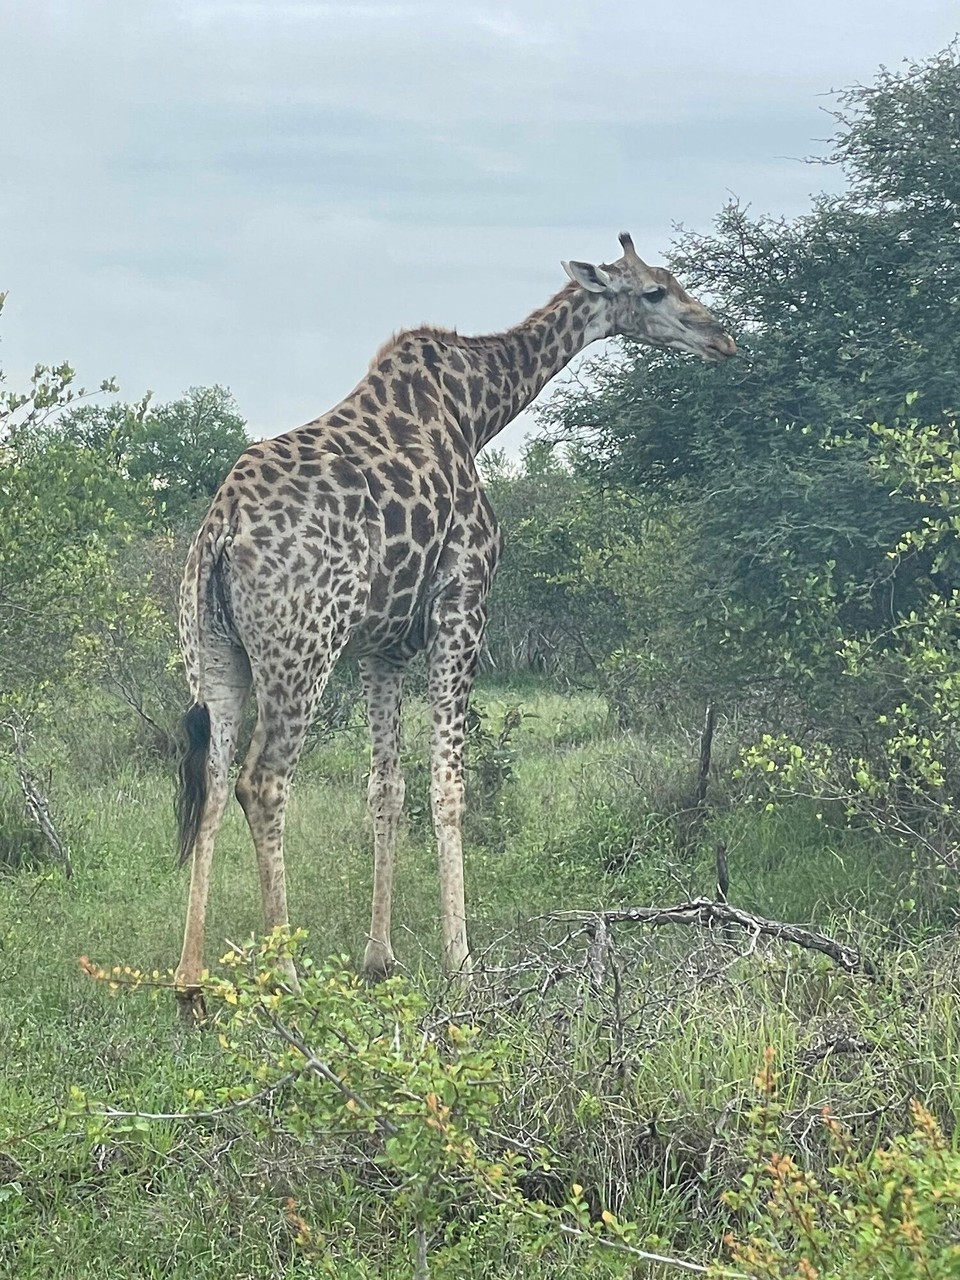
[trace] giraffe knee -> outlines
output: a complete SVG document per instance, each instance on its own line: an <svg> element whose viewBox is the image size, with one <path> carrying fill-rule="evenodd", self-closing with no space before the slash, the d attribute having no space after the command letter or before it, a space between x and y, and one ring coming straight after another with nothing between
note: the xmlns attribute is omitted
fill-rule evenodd
<svg viewBox="0 0 960 1280"><path fill-rule="evenodd" d="M242 808L245 813L249 813L254 801L254 787L251 779L249 775L244 772L238 777L235 787L235 795Z"/></svg>
<svg viewBox="0 0 960 1280"><path fill-rule="evenodd" d="M433 779L431 790L432 809L435 825L439 828L461 825L465 804L465 789L462 777L450 770Z"/></svg>
<svg viewBox="0 0 960 1280"><path fill-rule="evenodd" d="M260 771L251 771L243 770L240 775L235 786L235 795L247 816L256 811L270 810L274 809L283 802L286 792L286 781L274 775Z"/></svg>
<svg viewBox="0 0 960 1280"><path fill-rule="evenodd" d="M374 770L370 774L367 796L368 809L372 819L395 819L401 814L405 795L405 781L399 769Z"/></svg>

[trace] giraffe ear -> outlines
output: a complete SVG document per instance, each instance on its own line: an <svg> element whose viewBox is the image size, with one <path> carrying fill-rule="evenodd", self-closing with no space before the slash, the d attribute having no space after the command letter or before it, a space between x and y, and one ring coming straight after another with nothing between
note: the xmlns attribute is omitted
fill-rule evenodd
<svg viewBox="0 0 960 1280"><path fill-rule="evenodd" d="M612 287L613 282L611 278L602 268L586 262L578 261L563 261L561 264L568 277L589 292L599 293L604 292Z"/></svg>

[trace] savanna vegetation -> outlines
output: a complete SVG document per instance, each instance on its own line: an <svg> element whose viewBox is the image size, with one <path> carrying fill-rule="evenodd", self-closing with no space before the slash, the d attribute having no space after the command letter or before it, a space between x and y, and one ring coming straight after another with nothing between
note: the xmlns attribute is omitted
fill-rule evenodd
<svg viewBox="0 0 960 1280"><path fill-rule="evenodd" d="M672 263L691 291L709 295L739 341L741 357L717 369L630 346L587 366L542 409L541 435L516 463L490 450L484 472L508 539L469 733L468 893L479 974L469 993L440 980L422 699L414 679L404 719L408 801L396 905L402 974L371 989L352 976L366 926L371 870L364 804L364 734L354 674L339 671L302 764L287 826L295 935L259 940L256 876L239 810L231 811L221 840L211 910L210 1029L178 1026L169 989L186 887L173 868L172 778L183 692L172 631L177 577L192 527L246 438L242 414L223 388L194 388L172 404L120 403L110 382L88 400L68 366L40 367L29 390L3 392L0 453L0 1274L21 1277L458 1277L638 1277L693 1273L758 1277L953 1277L960 1273L960 616L960 60L956 46L840 96L829 162L843 166L847 188L787 223L730 204L709 233L680 232ZM305 977L301 996L276 990L271 968L292 947Z"/></svg>

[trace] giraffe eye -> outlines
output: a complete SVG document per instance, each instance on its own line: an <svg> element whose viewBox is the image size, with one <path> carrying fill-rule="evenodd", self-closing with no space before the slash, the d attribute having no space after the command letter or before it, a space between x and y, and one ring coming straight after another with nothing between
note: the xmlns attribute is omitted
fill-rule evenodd
<svg viewBox="0 0 960 1280"><path fill-rule="evenodd" d="M643 293L643 297L646 301L654 304L662 301L666 294L666 288L661 286Z"/></svg>

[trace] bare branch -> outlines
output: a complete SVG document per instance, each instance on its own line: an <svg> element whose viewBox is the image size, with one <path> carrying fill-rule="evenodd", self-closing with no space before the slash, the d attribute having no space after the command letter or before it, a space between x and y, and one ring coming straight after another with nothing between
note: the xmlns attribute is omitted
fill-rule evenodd
<svg viewBox="0 0 960 1280"><path fill-rule="evenodd" d="M577 921L596 928L599 920L608 925L616 923L635 923L656 926L669 924L694 925L709 928L719 925L738 925L757 937L764 935L777 938L826 955L847 972L876 977L878 972L872 961L857 950L817 932L789 923L765 919L725 903L698 898L685 903L667 907L632 907L595 912L575 911L550 913L542 919L558 921Z"/></svg>
<svg viewBox="0 0 960 1280"><path fill-rule="evenodd" d="M163 1113L148 1112L140 1110L124 1110L111 1107L87 1108L87 1114L111 1121L127 1119L138 1119L150 1122L194 1122L218 1119L257 1105L271 1098L288 1084L294 1081L303 1073L300 1069L286 1074L255 1094L234 1100L221 1106L205 1110L176 1111Z"/></svg>
<svg viewBox="0 0 960 1280"><path fill-rule="evenodd" d="M11 714L0 726L8 730L13 744L14 764L28 814L53 852L55 859L63 866L66 877L70 879L74 873L68 847L58 832L51 816L49 802L36 781L27 764L25 739L27 735L25 722L20 716Z"/></svg>
<svg viewBox="0 0 960 1280"><path fill-rule="evenodd" d="M708 786L712 752L712 747L716 722L716 703L711 699L707 704L703 729L701 734L698 770L698 777L695 798L695 805L696 809L702 809L705 804Z"/></svg>

